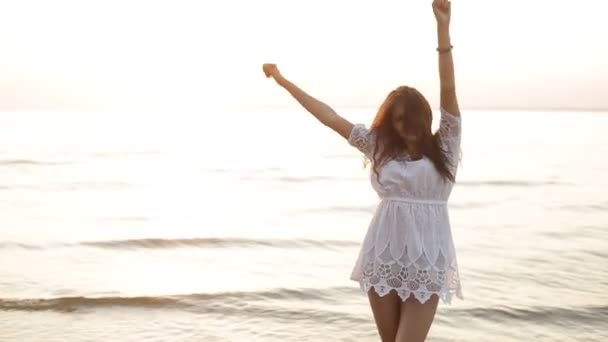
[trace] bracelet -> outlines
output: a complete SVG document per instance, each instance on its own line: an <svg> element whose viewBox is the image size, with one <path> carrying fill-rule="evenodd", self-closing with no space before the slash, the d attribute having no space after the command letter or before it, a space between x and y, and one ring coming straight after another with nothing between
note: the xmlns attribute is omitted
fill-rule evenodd
<svg viewBox="0 0 608 342"><path fill-rule="evenodd" d="M452 50L453 46L451 44L448 48L444 48L442 49L438 47L437 48L436 50L440 53L444 53L449 52Z"/></svg>

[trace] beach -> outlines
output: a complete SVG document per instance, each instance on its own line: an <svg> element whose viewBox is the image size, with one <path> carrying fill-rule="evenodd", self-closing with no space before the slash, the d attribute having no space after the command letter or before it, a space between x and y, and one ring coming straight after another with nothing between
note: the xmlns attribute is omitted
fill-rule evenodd
<svg viewBox="0 0 608 342"><path fill-rule="evenodd" d="M378 199L371 187L361 154L296 106L285 109L256 109L201 116L196 113L160 113L0 112L0 305L0 342L104 341L379 341L367 299L349 276ZM608 158L608 112L463 109L462 162L449 204L450 220L461 272L464 300L454 299L450 305L440 303L428 341L608 341ZM354 121L368 124L375 113L373 108L340 108L339 113Z"/></svg>

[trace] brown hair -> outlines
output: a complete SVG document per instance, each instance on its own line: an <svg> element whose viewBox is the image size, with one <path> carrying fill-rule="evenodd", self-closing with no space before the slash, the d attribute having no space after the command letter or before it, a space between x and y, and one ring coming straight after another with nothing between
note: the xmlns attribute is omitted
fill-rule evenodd
<svg viewBox="0 0 608 342"><path fill-rule="evenodd" d="M419 149L422 155L430 159L439 173L444 179L454 182L455 178L449 167L450 162L446 152L441 148L439 134L431 132L432 116L432 111L428 102L418 90L404 85L390 92L380 107L371 126L372 139L376 139L372 156L374 173L378 176L377 167L390 159L402 155L407 149L407 143L394 126L393 117L396 111L403 113L404 125L419 136Z"/></svg>

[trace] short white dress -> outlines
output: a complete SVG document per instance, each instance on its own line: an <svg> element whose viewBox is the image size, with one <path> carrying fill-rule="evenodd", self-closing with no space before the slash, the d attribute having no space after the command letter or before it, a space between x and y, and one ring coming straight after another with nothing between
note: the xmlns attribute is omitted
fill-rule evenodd
<svg viewBox="0 0 608 342"><path fill-rule="evenodd" d="M463 299L461 288L456 254L451 232L447 202L453 187L454 183L444 180L435 168L431 160L425 157L418 160L409 160L405 154L402 158L389 160L378 168L379 180L374 171L370 170L372 187L380 197L380 202L370 223L354 268L351 275L352 280L359 282L362 290L367 292L372 288L382 297L394 289L404 301L413 294L423 304L435 293L445 303L450 303L453 296ZM461 117L450 114L441 107L441 117L438 132L442 146L447 152L452 164L451 171L455 176L460 158L461 128ZM374 148L370 132L363 124L355 124L347 141L371 159Z"/></svg>

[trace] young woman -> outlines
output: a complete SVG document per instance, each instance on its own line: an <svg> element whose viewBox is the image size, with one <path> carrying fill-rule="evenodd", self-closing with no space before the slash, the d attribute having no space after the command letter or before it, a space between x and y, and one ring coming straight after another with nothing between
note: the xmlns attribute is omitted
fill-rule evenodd
<svg viewBox="0 0 608 342"><path fill-rule="evenodd" d="M449 31L451 4L446 0L434 0L432 5L437 23L440 88L440 126L436 134L431 131L432 111L426 99L414 88L402 85L391 92L380 107L369 129L361 124L353 124L337 114L332 108L309 95L281 75L275 64L263 64L263 71L267 77L271 77L322 123L337 132L364 154L371 163L371 182L381 201L370 224L351 277L367 293L378 331L383 342L424 341L432 323L440 298L448 304L453 295L462 298L455 250L450 229L447 202L454 184L460 154L461 120L455 89L455 80Z"/></svg>

